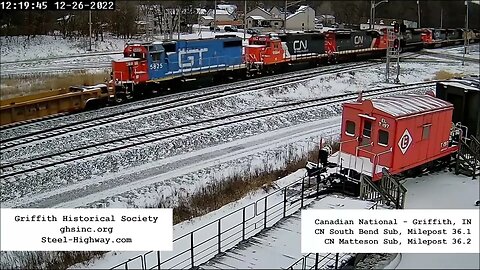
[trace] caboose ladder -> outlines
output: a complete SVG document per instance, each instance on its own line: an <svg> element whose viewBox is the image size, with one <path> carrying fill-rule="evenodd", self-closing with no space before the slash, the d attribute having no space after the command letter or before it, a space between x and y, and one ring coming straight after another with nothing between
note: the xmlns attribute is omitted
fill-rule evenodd
<svg viewBox="0 0 480 270"><path fill-rule="evenodd" d="M378 201L383 204L388 205L392 204L395 205L396 209L404 209L405 197L407 190L395 177L384 171L382 178L379 185L373 182L369 177L362 174L360 178L361 179L360 194L360 199L367 200Z"/></svg>
<svg viewBox="0 0 480 270"><path fill-rule="evenodd" d="M460 140L460 144L456 159L456 163L455 174L460 174L461 173L468 176L472 176L472 180L477 178L475 177L480 175L480 143L477 138L471 135L470 138L464 138Z"/></svg>

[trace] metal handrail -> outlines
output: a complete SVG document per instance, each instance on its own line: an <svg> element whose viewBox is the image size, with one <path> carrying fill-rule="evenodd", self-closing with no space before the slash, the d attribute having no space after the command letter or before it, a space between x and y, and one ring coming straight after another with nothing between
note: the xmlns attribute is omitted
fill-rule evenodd
<svg viewBox="0 0 480 270"><path fill-rule="evenodd" d="M160 269L168 263L171 264L181 256L190 253L190 257L182 260L174 264L173 268L185 267L189 268L194 267L210 254L218 254L225 248L239 240L243 240L247 238L246 236L256 231L259 232L263 229L269 227L268 223L279 218L285 217L293 214L292 209L298 210L303 207L306 195L310 195L304 184L305 179L307 178L303 177L282 188L274 191L263 197L241 208L227 214L173 240L174 244L182 240L186 241L190 240L189 248L185 248L174 255L162 261L160 260L161 252L156 252L157 264L149 269ZM210 237L204 239L199 243L194 243L195 235L204 235L199 231L215 224L218 226L219 230ZM231 216L242 212L242 218L240 222L222 230L221 225L222 221ZM141 256L142 269L147 269L146 256L155 253L150 251L110 268L114 269L119 267L128 268L127 264ZM301 182L302 190L301 194L294 194L287 197L287 189L297 186ZM276 199L280 201L269 205L269 198L280 193L284 199ZM222 238L227 232L232 232L237 229L240 236L236 239L226 242L238 234L233 234ZM249 217L246 216L246 210L254 211L253 215ZM199 259L198 254L208 253ZM288 199L294 197L294 200L287 204ZM204 247L208 242L212 243L209 247ZM201 250L195 250L202 246ZM312 193L316 192L313 187ZM179 266L186 263L186 266ZM217 249L213 248L218 245ZM188 264L190 259L190 266Z"/></svg>

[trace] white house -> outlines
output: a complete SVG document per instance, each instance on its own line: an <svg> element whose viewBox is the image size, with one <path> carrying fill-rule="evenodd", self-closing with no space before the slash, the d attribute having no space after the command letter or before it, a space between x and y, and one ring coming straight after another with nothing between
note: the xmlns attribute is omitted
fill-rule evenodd
<svg viewBox="0 0 480 270"><path fill-rule="evenodd" d="M315 27L315 10L310 7L306 6L300 6L300 8L294 13L288 16L287 15L286 24L286 28L289 30L313 30Z"/></svg>
<svg viewBox="0 0 480 270"><path fill-rule="evenodd" d="M260 7L258 7L247 13L247 28L256 27L269 27L278 29L283 28L283 18L280 17L281 12L275 6L269 11Z"/></svg>
<svg viewBox="0 0 480 270"><path fill-rule="evenodd" d="M216 10L216 14L215 15L215 11L212 9L207 12L207 16L209 16L216 19L217 23L219 21L225 22L228 21L232 21L235 19L233 14L230 14L227 10L219 9Z"/></svg>

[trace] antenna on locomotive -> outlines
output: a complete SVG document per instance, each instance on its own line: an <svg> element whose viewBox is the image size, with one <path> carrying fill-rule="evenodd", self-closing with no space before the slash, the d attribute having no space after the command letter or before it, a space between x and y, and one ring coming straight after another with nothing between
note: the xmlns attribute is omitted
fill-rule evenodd
<svg viewBox="0 0 480 270"><path fill-rule="evenodd" d="M359 90L358 96L356 102L357 102L359 103L363 101L363 90L361 90L363 89Z"/></svg>

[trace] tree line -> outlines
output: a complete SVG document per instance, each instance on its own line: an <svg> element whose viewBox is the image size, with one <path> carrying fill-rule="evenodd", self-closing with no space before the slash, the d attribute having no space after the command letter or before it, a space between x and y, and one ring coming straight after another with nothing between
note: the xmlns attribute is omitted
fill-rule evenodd
<svg viewBox="0 0 480 270"><path fill-rule="evenodd" d="M96 39L102 39L105 32L109 32L119 37L130 38L138 32L136 21L141 20L155 20L154 26L160 29L161 33L174 33L179 26L181 31L188 31L188 27L198 22L197 8L210 9L214 7L214 1L125 1L117 0L115 11L91 11L92 33ZM89 36L89 11L10 11L3 13L0 19L0 36L14 36L23 35L29 37L58 33L64 37L72 37ZM365 23L370 15L370 0L314 1L298 1L288 0L289 11L293 12L301 5L308 5L315 9L317 15L326 14L334 15L338 22L353 24ZM466 9L463 1L439 0L420 0L421 20L421 27L428 27L459 28L465 26L465 19ZM417 5L416 0L391 0L378 6L375 13L377 18L403 19L417 21ZM268 9L274 6L284 9L285 1L281 0L272 0L266 1L248 0L247 5L247 11L251 10L258 6ZM469 23L470 28L480 29L480 25L477 14L480 14L480 5L470 4ZM244 1L237 1L233 0L227 3L236 5L241 13L244 8ZM217 0L217 5L226 2Z"/></svg>

